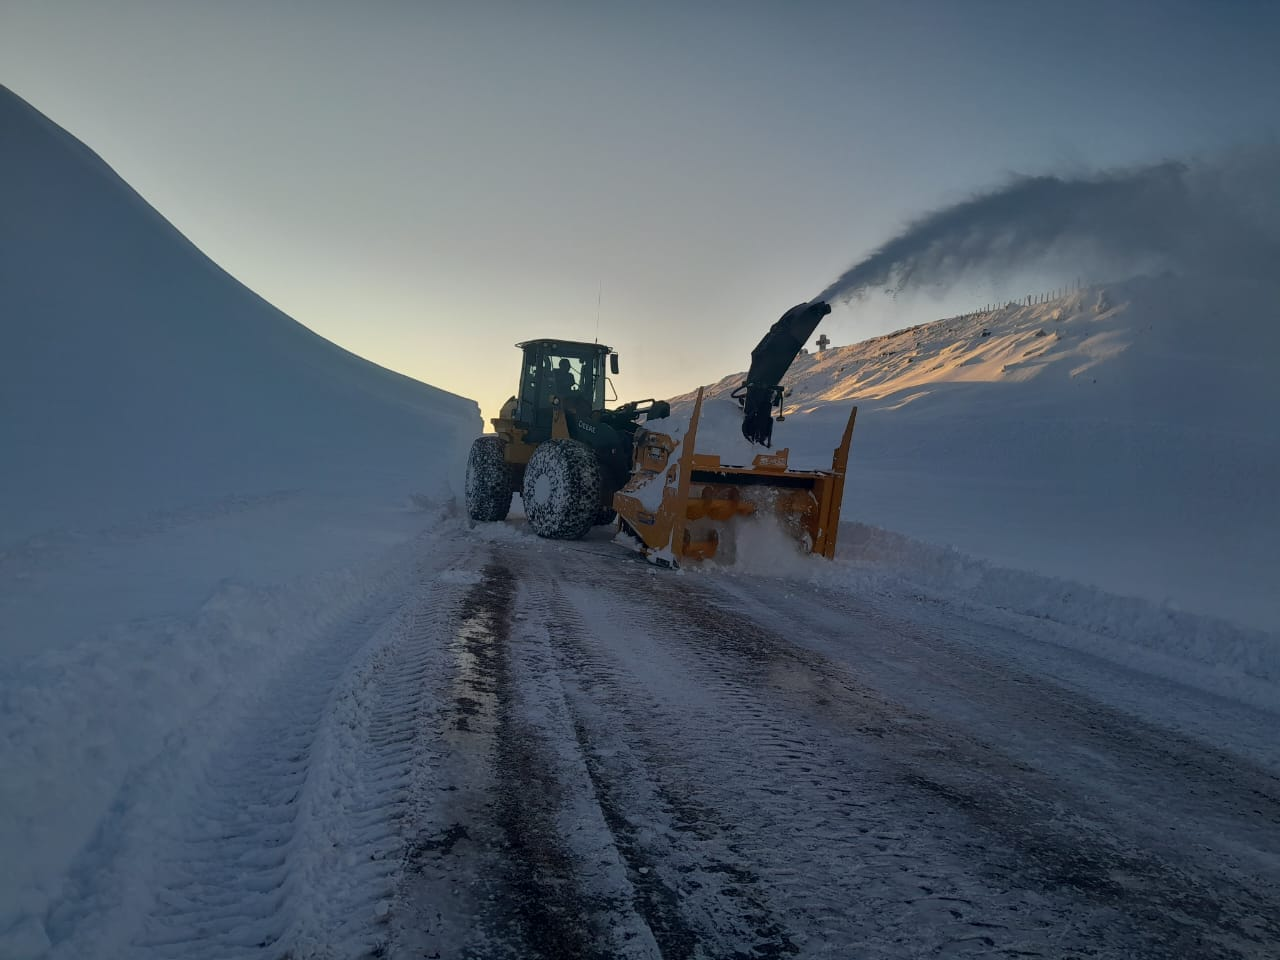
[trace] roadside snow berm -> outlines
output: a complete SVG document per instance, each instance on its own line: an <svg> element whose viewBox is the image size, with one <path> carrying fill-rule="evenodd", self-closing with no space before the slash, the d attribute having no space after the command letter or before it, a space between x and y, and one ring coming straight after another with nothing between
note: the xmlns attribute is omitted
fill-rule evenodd
<svg viewBox="0 0 1280 960"><path fill-rule="evenodd" d="M835 551L848 456L857 410L853 407L840 443L833 452L830 470L790 470L788 449L755 453L745 465L725 462L725 445L739 452L743 442L723 444L723 431L716 431L710 442L699 444L699 429L704 413L703 392L700 388L689 421L664 434L648 427L637 434L631 480L612 500L622 529L635 538L647 559L672 566L717 557L733 560L733 530L737 521L749 519L778 525L806 551L831 559Z"/></svg>
<svg viewBox="0 0 1280 960"><path fill-rule="evenodd" d="M670 403L650 399L607 409L608 373L618 374L618 355L605 345L547 339L522 342L523 360L519 391L492 421L496 433L475 439L468 462L465 491L468 513L473 522L505 520L514 494L520 493L531 530L545 538L579 540L593 526L616 521L650 561L673 566L732 553L721 549L739 519L777 523L802 549L830 558L834 554L849 447L856 414L854 407L829 469L797 470L789 465L789 449L771 450L775 407L780 421L784 391L779 382L830 306L816 300L790 309L775 323L754 350L746 382L728 399L705 404L700 389L689 420L671 416Z"/></svg>

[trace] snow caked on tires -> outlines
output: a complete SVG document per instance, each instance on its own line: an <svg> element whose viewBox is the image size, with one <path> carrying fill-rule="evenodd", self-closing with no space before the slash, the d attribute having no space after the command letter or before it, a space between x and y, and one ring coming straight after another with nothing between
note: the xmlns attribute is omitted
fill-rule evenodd
<svg viewBox="0 0 1280 960"><path fill-rule="evenodd" d="M584 536L600 515L601 477L600 466L593 452L583 444L570 439L554 439L541 444L531 458L526 468L522 492L524 507L529 524L540 537L556 539L578 539Z"/></svg>
<svg viewBox="0 0 1280 960"><path fill-rule="evenodd" d="M511 486L509 468L504 455L505 442L497 436L481 436L474 441L468 458L465 481L465 498L468 515L473 521L490 522L505 520L509 512L513 494Z"/></svg>

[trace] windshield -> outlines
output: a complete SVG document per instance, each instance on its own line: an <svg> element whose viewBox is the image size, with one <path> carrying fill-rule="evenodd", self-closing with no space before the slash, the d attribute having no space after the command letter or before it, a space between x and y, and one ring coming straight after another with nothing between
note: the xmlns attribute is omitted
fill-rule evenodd
<svg viewBox="0 0 1280 960"><path fill-rule="evenodd" d="M602 355L593 349L589 354L568 349L563 345L550 346L526 351L521 397L541 410L549 405L552 397L559 397L569 410L583 414L604 408L604 378L602 374Z"/></svg>

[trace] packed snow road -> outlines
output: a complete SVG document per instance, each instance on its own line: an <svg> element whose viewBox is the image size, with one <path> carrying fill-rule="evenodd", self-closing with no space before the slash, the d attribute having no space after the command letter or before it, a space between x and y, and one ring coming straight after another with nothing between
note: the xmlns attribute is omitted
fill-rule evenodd
<svg viewBox="0 0 1280 960"><path fill-rule="evenodd" d="M655 570L602 541L563 545L463 529L421 539L381 593L278 678L253 715L230 728L159 826L144 880L52 919L65 956L174 957L1027 957L1268 957L1280 956L1280 793L1272 716L1051 648L908 597L828 595L794 580ZM82 866L87 885L110 859Z"/></svg>

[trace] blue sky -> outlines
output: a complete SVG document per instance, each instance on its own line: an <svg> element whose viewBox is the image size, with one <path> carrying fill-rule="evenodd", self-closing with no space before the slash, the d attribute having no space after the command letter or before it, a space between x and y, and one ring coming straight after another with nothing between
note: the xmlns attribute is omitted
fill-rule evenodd
<svg viewBox="0 0 1280 960"><path fill-rule="evenodd" d="M489 415L515 387L515 341L538 336L596 337L622 350L621 399L669 395L746 366L750 349L769 324L916 216L1018 173L1073 172L1146 162L1280 137L1280 4L1259 3L490 3L0 2L0 81L83 140L218 263L301 322L370 359L478 400ZM823 329L840 344L1060 281L1049 264L1043 274L955 291L945 300L871 301L835 311Z"/></svg>

